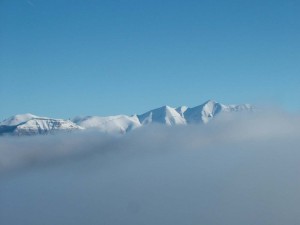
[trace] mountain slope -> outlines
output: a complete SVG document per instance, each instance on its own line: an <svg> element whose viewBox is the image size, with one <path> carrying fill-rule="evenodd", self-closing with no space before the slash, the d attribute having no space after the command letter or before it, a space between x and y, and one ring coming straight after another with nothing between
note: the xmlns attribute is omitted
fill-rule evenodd
<svg viewBox="0 0 300 225"><path fill-rule="evenodd" d="M73 118L73 122L80 126L84 128L91 129L96 129L102 132L111 133L125 133L131 130L141 126L141 125L137 116L136 116L117 115L119 116L110 116L106 117L94 116L82 117L84 118L78 117L74 119Z"/></svg>

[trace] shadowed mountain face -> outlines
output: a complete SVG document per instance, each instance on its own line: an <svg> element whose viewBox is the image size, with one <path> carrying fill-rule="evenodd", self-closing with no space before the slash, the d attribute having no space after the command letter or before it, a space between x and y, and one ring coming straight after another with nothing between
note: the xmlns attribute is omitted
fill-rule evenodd
<svg viewBox="0 0 300 225"><path fill-rule="evenodd" d="M92 129L97 130L101 132L118 134L119 133L125 133L136 128L150 124L163 124L168 126L192 124L205 124L220 114L238 112L253 111L253 107L247 104L239 105L224 105L210 100L198 106L190 108L185 106L174 108L166 106L151 110L143 114L130 116L124 115L109 116L105 117L97 116L77 117L72 120L74 121L60 119L56 119L36 116L31 114L16 115L9 118L0 123L0 134L29 135L53 133L59 131L89 130Z"/></svg>

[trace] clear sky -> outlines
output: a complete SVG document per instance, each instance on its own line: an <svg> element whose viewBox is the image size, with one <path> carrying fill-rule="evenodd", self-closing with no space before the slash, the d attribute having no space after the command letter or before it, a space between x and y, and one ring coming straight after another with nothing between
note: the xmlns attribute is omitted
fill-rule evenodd
<svg viewBox="0 0 300 225"><path fill-rule="evenodd" d="M300 0L294 0L194 0L100 0L96 1L88 0L0 0L0 120L15 114L30 112L37 115L67 118L79 115L104 115L141 113L147 110L164 105L178 106L183 105L195 106L209 99L213 99L226 104L231 103L278 104L290 110L300 111Z"/></svg>

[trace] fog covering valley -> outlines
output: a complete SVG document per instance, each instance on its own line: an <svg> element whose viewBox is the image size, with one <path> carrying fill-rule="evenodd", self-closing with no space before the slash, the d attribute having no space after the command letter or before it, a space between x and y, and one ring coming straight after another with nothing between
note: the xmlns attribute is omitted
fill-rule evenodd
<svg viewBox="0 0 300 225"><path fill-rule="evenodd" d="M276 225L300 223L299 207L300 203L300 131L300 115L287 113L277 110L269 110L255 114L228 115L220 117L205 125L173 126L151 125L137 129L124 135L107 135L96 132L76 133L23 137L0 137L0 224L44 225L117 224L132 225L199 224L264 225L269 224Z"/></svg>

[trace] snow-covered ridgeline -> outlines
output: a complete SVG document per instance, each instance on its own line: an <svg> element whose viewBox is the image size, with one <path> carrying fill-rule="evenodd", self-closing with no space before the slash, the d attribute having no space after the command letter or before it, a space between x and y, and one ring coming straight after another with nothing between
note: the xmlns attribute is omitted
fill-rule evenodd
<svg viewBox="0 0 300 225"><path fill-rule="evenodd" d="M253 107L247 104L239 105L224 105L210 100L198 106L190 108L185 106L174 108L166 106L151 110L143 114L130 116L125 115L109 116L105 117L97 116L77 117L72 120L55 119L46 117L41 117L30 114L25 114L13 116L5 120L0 123L0 134L28 135L37 134L45 134L60 131L88 130L93 129L107 133L124 133L142 126L155 123L171 126L176 125L207 123L219 114L226 113L246 111L253 111Z"/></svg>

